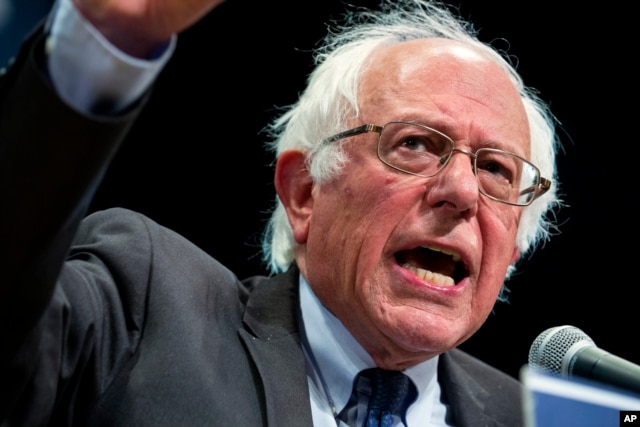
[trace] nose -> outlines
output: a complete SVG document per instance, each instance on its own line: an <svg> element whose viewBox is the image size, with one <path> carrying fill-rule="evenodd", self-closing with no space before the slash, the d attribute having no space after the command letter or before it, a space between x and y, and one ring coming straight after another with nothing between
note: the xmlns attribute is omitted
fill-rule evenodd
<svg viewBox="0 0 640 427"><path fill-rule="evenodd" d="M439 173L432 178L426 197L430 205L435 206L440 206L457 212L464 213L475 214L478 205L479 191L477 179L473 170L473 153L457 148L451 153L451 157Z"/></svg>

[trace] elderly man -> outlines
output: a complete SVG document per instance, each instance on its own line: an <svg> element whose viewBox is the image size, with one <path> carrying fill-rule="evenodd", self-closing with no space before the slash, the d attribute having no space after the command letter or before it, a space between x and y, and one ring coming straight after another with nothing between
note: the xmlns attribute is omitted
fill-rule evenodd
<svg viewBox="0 0 640 427"><path fill-rule="evenodd" d="M46 28L35 32L0 83L0 186L4 203L0 218L2 230L2 403L0 417L8 425L347 425L396 425L515 426L523 423L518 382L455 348L480 329L499 296L504 281L520 257L546 235L545 212L555 204L554 125L544 105L532 96L505 59L468 32L464 24L439 5L420 1L394 2L378 12L364 12L327 40L301 99L272 124L277 204L265 238L265 256L276 275L241 280L191 243L140 214L115 208L84 217L89 201L120 140L142 106L147 89L175 46L175 35L209 11L218 2L65 0L57 3ZM88 45L92 61L81 55Z"/></svg>

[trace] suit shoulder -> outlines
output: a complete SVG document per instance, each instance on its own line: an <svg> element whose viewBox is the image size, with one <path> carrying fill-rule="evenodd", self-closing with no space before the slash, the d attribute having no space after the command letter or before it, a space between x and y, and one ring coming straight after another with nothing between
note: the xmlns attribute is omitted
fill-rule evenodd
<svg viewBox="0 0 640 427"><path fill-rule="evenodd" d="M239 284L238 278L231 271L198 246L177 232L160 224L141 213L124 208L111 208L91 213L82 221L74 242L72 253L92 253L104 261L109 260L119 267L125 267L131 274L144 266L153 264L157 274L172 276L182 272L186 277L197 278L204 284L213 281L220 283Z"/></svg>
<svg viewBox="0 0 640 427"><path fill-rule="evenodd" d="M453 349L440 356L439 370L438 375L447 402L451 410L451 415L456 424L463 425L502 427L514 427L523 425L522 400L522 384L511 376L495 368L475 357L459 349Z"/></svg>
<svg viewBox="0 0 640 427"><path fill-rule="evenodd" d="M518 380L481 360L462 350L458 349L454 349L441 356L444 358L444 363L448 363L456 366L467 375L474 378L478 382L489 384L503 384L511 390L520 392L521 388L521 384Z"/></svg>

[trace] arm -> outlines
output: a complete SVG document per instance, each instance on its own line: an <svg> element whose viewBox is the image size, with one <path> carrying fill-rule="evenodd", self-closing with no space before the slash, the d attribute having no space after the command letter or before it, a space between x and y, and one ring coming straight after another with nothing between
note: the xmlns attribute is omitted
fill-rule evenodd
<svg viewBox="0 0 640 427"><path fill-rule="evenodd" d="M6 74L0 77L0 335L0 350L0 419L6 414L19 390L8 389L6 385L16 383L14 375L29 376L30 372L16 372L9 369L17 357L35 357L32 351L21 353L25 349L35 350L40 336L35 328L48 305L72 239L94 192L111 159L142 106L143 100L115 117L96 116L77 111L62 100L51 84L47 70L44 33L41 28L31 36ZM142 25L134 26L139 34L126 39L138 48L145 46L149 49L160 40L165 44L173 28L177 32L189 24L186 13L181 20L161 27L149 19L149 28L163 28L148 34ZM99 10L99 27L114 30L122 25L106 25L111 21L131 23L133 18L119 19L119 12L104 7L95 9L88 1L78 2L84 16L96 18L92 12ZM195 19L218 1L191 1L190 5ZM157 2L163 4L163 11L153 16L159 20L171 12L171 2ZM106 2L113 6L131 4L130 0ZM173 7L184 6L181 1L175 1ZM135 18L143 22L146 15ZM121 49L129 48L120 44Z"/></svg>
<svg viewBox="0 0 640 427"><path fill-rule="evenodd" d="M138 113L138 108L116 117L99 117L82 114L62 102L50 85L42 64L44 39L39 30L29 40L0 84L2 103L0 109L0 193L2 204L0 211L0 270L2 274L0 285L0 333L4 342L15 343L31 328L46 304L78 223L86 211L90 198L116 149Z"/></svg>
<svg viewBox="0 0 640 427"><path fill-rule="evenodd" d="M89 204L89 199L128 128L138 113L137 109L113 118L93 117L79 113L62 102L52 88L42 66L44 41L41 32L36 32L23 49L9 71L2 79L0 117L0 263L0 368L0 420L8 412L14 401L22 392L17 385L23 385L37 362L36 350L41 332L36 327L54 291L55 284L74 233ZM15 365L31 367L23 371L15 369ZM19 373L21 378L14 378Z"/></svg>

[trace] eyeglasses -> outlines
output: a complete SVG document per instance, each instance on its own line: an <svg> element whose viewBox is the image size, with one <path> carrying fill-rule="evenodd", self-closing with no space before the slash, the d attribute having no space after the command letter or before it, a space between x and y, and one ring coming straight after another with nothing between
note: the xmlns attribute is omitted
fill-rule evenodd
<svg viewBox="0 0 640 427"><path fill-rule="evenodd" d="M328 143L369 132L378 132L377 154L380 161L401 172L425 178L432 177L442 171L456 151L471 156L474 176L476 176L480 193L493 200L515 206L527 206L550 189L551 181L541 176L538 168L526 159L513 153L493 148L482 148L472 152L455 147L454 141L443 133L424 125L408 122L394 121L382 126L367 124L337 134L323 141Z"/></svg>

